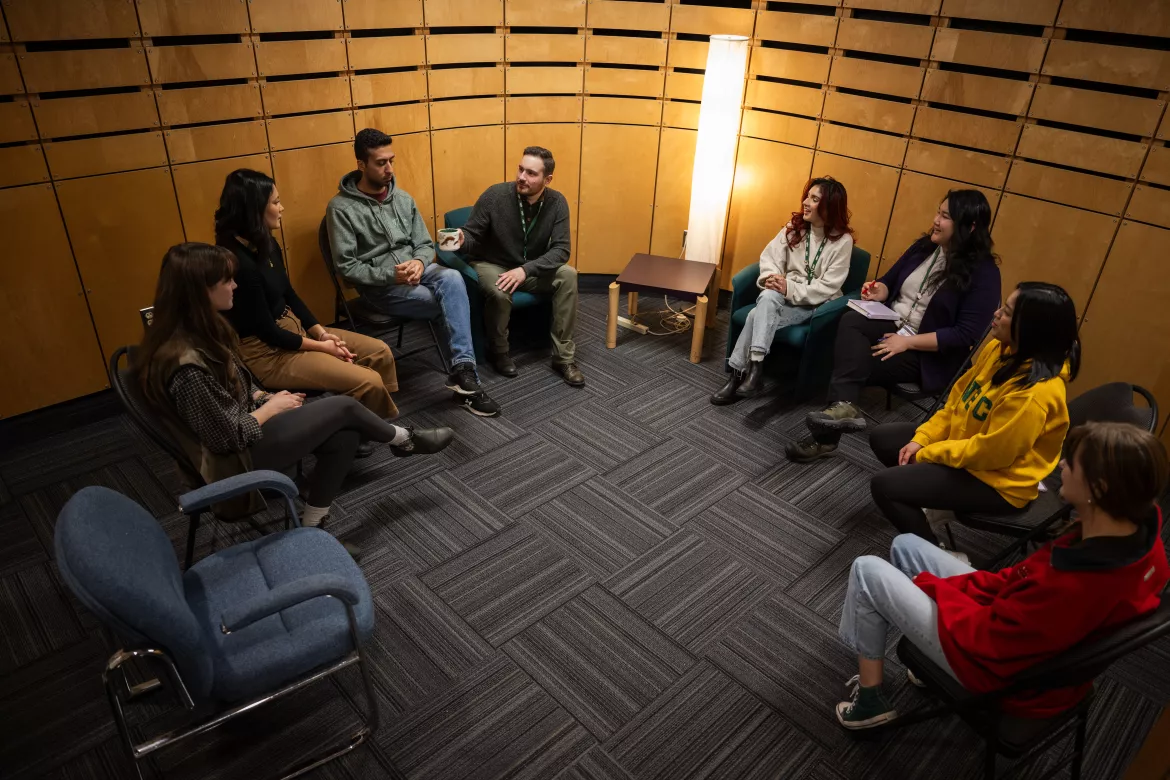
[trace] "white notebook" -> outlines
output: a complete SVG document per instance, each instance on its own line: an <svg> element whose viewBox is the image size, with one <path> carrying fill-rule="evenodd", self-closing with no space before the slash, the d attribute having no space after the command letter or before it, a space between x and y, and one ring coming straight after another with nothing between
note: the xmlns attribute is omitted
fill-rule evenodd
<svg viewBox="0 0 1170 780"><path fill-rule="evenodd" d="M896 321L900 319L899 315L894 311L880 302L851 299L847 305L851 308L859 312L869 319L879 320Z"/></svg>

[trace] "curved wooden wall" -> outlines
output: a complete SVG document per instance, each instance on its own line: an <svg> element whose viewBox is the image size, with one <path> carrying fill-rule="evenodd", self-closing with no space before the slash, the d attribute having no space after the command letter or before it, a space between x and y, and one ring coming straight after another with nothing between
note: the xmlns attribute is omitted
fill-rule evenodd
<svg viewBox="0 0 1170 780"><path fill-rule="evenodd" d="M211 217L225 173L244 165L273 173L287 208L282 236L295 286L315 310L326 315L332 295L316 247L316 227L340 177L354 167L351 146L355 129L374 125L395 136L399 179L436 227L445 211L470 204L484 187L510 176L522 146L536 142L554 149L558 162L553 186L567 194L574 214L574 263L584 273L616 273L636 250L677 255L685 226L707 34L751 35L752 49L722 280L752 261L784 222L809 174L837 176L849 189L859 243L873 252L875 268L890 263L926 225L948 187L979 186L997 210L994 232L1007 286L1028 277L1067 285L1083 314L1086 365L1081 387L1118 377L1146 384L1170 407L1164 260L1170 248L1170 122L1164 109L1170 88L1170 8L1159 0L813 0L803 2L564 0L5 0L0 38L0 228L9 239L0 277L0 329L24 336L0 358L0 367L23 380L0 391L0 416L11 415L105 388L104 356L141 335L136 310L151 301L158 260L173 242L210 239Z"/></svg>

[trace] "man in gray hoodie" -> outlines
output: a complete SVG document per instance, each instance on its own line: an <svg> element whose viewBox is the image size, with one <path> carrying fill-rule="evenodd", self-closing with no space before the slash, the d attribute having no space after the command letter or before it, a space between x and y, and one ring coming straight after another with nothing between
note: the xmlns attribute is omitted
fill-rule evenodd
<svg viewBox="0 0 1170 780"><path fill-rule="evenodd" d="M470 328L470 310L465 284L459 272L436 263L434 243L412 197L395 185L391 136L368 127L357 133L354 145L358 169L342 177L338 193L329 201L326 216L333 262L341 276L354 285L370 305L388 315L416 319L433 319L437 305L447 326L452 366L447 385L472 414L491 417L499 415L499 405L488 397L478 378Z"/></svg>

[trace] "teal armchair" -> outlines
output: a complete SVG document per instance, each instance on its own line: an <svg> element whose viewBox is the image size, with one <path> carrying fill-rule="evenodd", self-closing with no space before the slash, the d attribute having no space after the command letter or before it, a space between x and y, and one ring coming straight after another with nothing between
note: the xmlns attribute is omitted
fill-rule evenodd
<svg viewBox="0 0 1170 780"><path fill-rule="evenodd" d="M781 364L780 357L786 350L777 347L785 347L801 352L796 381L796 397L802 400L810 398L827 386L832 370L834 342L839 319L846 309L849 300L860 298L860 290L867 277L871 257L869 252L854 246L851 255L849 273L842 287L842 296L818 306L810 322L782 328L776 332L771 351L765 361L765 371L770 374L778 374ZM759 274L759 263L743 268L734 276L727 350L729 356L745 324L748 315L755 306L759 290L756 285Z"/></svg>
<svg viewBox="0 0 1170 780"><path fill-rule="evenodd" d="M477 361L482 363L485 358L487 344L484 326L484 298L479 286L479 277L462 252L451 252L436 248L437 259L442 265L459 271L464 278L470 306L472 340ZM542 336L546 336L551 318L551 302L545 297L517 290L512 297L514 319L519 311L527 310L540 313L543 326L541 330ZM471 207L464 207L445 213L444 218L444 228L462 228L468 220L472 211Z"/></svg>

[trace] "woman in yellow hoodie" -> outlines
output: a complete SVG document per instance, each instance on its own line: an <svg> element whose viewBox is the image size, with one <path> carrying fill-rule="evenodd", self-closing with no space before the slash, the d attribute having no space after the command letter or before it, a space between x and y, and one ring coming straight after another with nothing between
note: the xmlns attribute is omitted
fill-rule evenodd
<svg viewBox="0 0 1170 780"><path fill-rule="evenodd" d="M871 489L874 501L899 532L916 534L933 543L937 542L922 509L957 510L1007 514L1021 510L1038 495L1038 483L1057 466L1069 423L1066 401L1066 384L1078 373L1080 358L1075 305L1063 288L1047 283L1023 282L995 313L990 338L968 371L952 386L945 405L920 427L909 423L885 424L873 430L870 441L874 453L887 468L872 476Z"/></svg>

